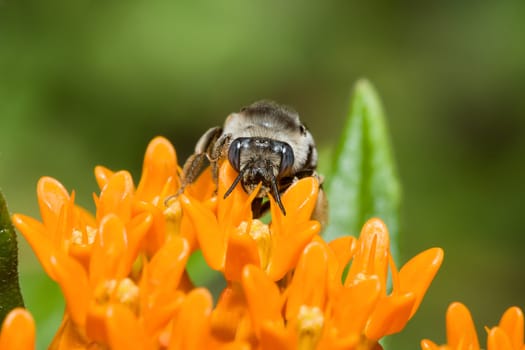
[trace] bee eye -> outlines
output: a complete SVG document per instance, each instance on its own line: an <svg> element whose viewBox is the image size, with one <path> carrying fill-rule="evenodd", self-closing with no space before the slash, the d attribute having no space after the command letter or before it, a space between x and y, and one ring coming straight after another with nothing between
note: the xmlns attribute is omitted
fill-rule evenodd
<svg viewBox="0 0 525 350"><path fill-rule="evenodd" d="M291 146L286 143L283 143L281 151L281 160L279 174L282 175L291 172L294 162L294 155Z"/></svg>
<svg viewBox="0 0 525 350"><path fill-rule="evenodd" d="M240 170L240 151L242 147L242 140L238 139L235 139L231 144L229 148L228 154L228 158L230 163L235 170L239 172Z"/></svg>

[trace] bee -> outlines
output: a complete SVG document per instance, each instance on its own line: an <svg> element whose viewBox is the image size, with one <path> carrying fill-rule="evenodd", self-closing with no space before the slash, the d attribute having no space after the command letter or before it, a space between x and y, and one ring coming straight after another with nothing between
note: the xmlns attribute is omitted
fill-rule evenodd
<svg viewBox="0 0 525 350"><path fill-rule="evenodd" d="M323 181L316 172L318 155L313 136L300 120L297 112L290 108L271 101L258 101L228 116L223 126L210 128L200 138L196 145L194 154L189 157L183 166L182 189L196 180L206 162L210 163L213 179L217 185L219 163L227 159L238 174L225 194L225 199L239 183L246 193L252 193L261 182L261 187L252 204L253 217L259 217L269 209L269 202L264 200L270 193L285 216L286 210L281 200L281 195L293 182L305 177L314 176ZM325 222L327 205L324 194L320 191L313 217Z"/></svg>

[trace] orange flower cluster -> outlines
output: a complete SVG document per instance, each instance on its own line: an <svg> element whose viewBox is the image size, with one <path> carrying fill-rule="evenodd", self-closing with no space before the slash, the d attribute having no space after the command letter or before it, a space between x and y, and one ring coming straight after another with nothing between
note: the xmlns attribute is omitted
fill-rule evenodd
<svg viewBox="0 0 525 350"><path fill-rule="evenodd" d="M320 186L315 178L304 178L294 183L281 197L287 212L285 217L270 197L271 224L252 218L251 197L239 186L225 199L224 194L237 174L226 161L221 165L217 193L209 170L177 197L169 197L180 189L180 169L173 146L164 138L158 137L151 142L146 152L142 176L136 189L130 174L125 171L113 172L100 166L94 170L101 194L95 195L96 215L91 214L74 203L74 193L70 194L58 181L48 177L40 179L37 189L42 221L18 214L13 216L13 222L31 245L47 274L60 285L66 301L66 309L62 323L51 345L51 349L326 349L381 349L381 337L401 331L418 308L443 259L441 248L433 248L416 255L398 271L392 259L387 228L379 219L372 219L365 224L359 238L348 236L326 243L319 234L321 225L310 218ZM215 306L208 289L194 287L186 271L186 261L197 248L201 250L208 265L224 275L227 284ZM11 312L3 326L0 341L1 349L34 349L34 323L27 311L18 309ZM389 270L392 282L391 292L386 288Z"/></svg>
<svg viewBox="0 0 525 350"><path fill-rule="evenodd" d="M421 341L421 348L424 350L481 350L472 317L468 309L462 303L456 302L450 305L447 311L446 317L447 337L448 345L439 346L427 339ZM491 328L486 327L487 335L487 350L525 350L524 335L524 316L522 310L517 307L510 307L503 315L498 326Z"/></svg>

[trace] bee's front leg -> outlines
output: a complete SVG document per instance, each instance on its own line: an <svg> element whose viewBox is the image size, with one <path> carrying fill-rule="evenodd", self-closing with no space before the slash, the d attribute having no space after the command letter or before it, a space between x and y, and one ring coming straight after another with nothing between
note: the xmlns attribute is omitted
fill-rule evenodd
<svg viewBox="0 0 525 350"><path fill-rule="evenodd" d="M218 175L219 167L221 160L227 158L228 147L230 143L231 139L231 134L222 134L216 141L209 153L207 153L207 157L210 163L212 172L212 177L214 182L217 188L218 182Z"/></svg>
<svg viewBox="0 0 525 350"><path fill-rule="evenodd" d="M174 194L165 199L166 203L175 198L184 192L185 187L193 183L203 171L208 160L213 164L210 159L210 155L215 147L216 143L222 134L222 127L214 127L207 130L200 138L195 147L195 151L186 161L183 167L181 182L181 186L175 195Z"/></svg>

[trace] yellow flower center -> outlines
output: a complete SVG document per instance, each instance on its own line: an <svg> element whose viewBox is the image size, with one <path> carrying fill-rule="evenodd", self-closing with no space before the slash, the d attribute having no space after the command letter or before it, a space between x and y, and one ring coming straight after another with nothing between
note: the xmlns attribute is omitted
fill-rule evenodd
<svg viewBox="0 0 525 350"><path fill-rule="evenodd" d="M297 319L297 328L299 337L298 345L298 349L305 350L315 349L320 338L324 323L324 317L320 308L315 306L311 307L312 306L301 305Z"/></svg>
<svg viewBox="0 0 525 350"><path fill-rule="evenodd" d="M130 278L125 278L119 281L114 279L110 280L107 280L97 286L94 293L95 299L97 303L103 305L111 302L123 304L136 314L139 312L139 288Z"/></svg>
<svg viewBox="0 0 525 350"><path fill-rule="evenodd" d="M257 244L261 267L263 270L267 267L271 253L271 234L268 225L257 219L251 221L248 233ZM245 221L242 221L238 228L242 232L247 232L249 223Z"/></svg>
<svg viewBox="0 0 525 350"><path fill-rule="evenodd" d="M166 202L166 209L164 210L164 214L166 221L166 230L168 236L176 236L180 234L180 227L182 214L182 210L181 205L179 200L175 198L176 199L168 199Z"/></svg>
<svg viewBox="0 0 525 350"><path fill-rule="evenodd" d="M91 245L94 243L97 232L97 229L89 226L87 226L85 232L78 229L74 229L71 235L71 243L74 244L79 245L86 244Z"/></svg>

